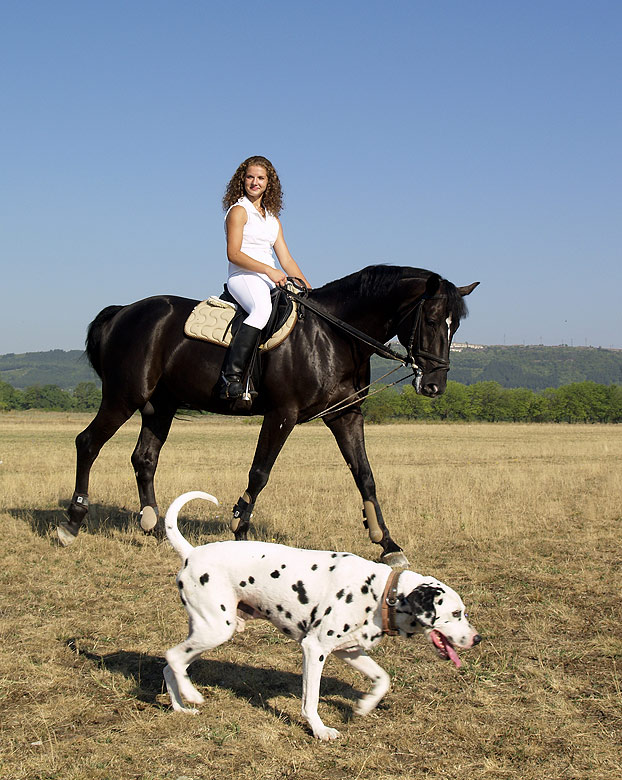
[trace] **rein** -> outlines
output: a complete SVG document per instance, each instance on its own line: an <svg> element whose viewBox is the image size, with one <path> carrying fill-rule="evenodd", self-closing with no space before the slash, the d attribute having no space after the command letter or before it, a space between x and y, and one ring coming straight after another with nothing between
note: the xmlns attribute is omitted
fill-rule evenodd
<svg viewBox="0 0 622 780"><path fill-rule="evenodd" d="M308 289L302 281L293 277L288 277L288 281L300 292L294 292L286 287L282 288L286 295L321 318L370 347L381 356L399 362L404 367L412 367L412 373L391 383L386 387L391 387L414 376L418 382L422 375L422 370L416 363L417 358L422 357L438 364L438 369L449 369L449 361L415 346L415 342L421 343L421 326L423 306L426 301L440 299L446 296L422 296L403 314L396 327L396 331L408 316L416 312L408 345L406 356L401 355L367 334L331 314L308 300ZM338 402L305 421L310 422L333 412L340 412L361 401L360 394L401 368L397 367ZM383 387L367 395L369 398L387 388Z"/></svg>

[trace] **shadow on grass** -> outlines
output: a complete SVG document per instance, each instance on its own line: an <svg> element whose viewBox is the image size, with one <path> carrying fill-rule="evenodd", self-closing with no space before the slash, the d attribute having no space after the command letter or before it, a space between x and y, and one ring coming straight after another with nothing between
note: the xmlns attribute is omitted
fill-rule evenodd
<svg viewBox="0 0 622 780"><path fill-rule="evenodd" d="M190 671L193 683L201 687L211 686L229 690L236 696L257 707L272 713L279 718L288 720L278 708L270 704L268 700L276 696L287 696L300 700L302 691L302 680L300 674L263 667L256 667L218 660L200 659L191 664ZM120 673L137 684L134 694L138 700L158 708L164 706L157 699L166 690L162 673L167 662L162 658L136 652L122 650L106 654L99 654L80 647L78 639L68 639L66 644L76 655L111 673ZM339 699L348 699L354 702L361 694L351 686L335 677L322 676L321 697L341 697L331 700L331 705L340 710L345 721L352 719L352 707Z"/></svg>
<svg viewBox="0 0 622 780"><path fill-rule="evenodd" d="M110 533L111 531L124 532L140 531L140 514L123 508L102 504L91 504L82 528L93 535ZM193 545L202 544L215 537L219 539L228 539L233 537L229 524L223 520L207 519L201 520L197 519L185 520L182 514L179 520L180 531ZM52 510L30 509L7 509L8 514L27 523L35 534L45 537L50 531L54 532L57 526L68 519L66 508L61 507ZM271 538L275 536L274 531L261 523L253 523L249 534L251 538ZM162 516L153 534L157 539L166 539ZM286 539L278 538L274 540L286 544ZM68 500L66 506L70 505Z"/></svg>

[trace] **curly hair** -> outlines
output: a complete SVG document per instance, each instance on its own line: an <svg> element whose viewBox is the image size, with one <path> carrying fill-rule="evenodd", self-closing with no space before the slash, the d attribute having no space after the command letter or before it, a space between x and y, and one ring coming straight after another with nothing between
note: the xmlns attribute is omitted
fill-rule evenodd
<svg viewBox="0 0 622 780"><path fill-rule="evenodd" d="M274 216L278 218L283 208L283 193L278 175L272 163L266 158L262 156L252 156L242 162L233 175L227 186L222 200L223 210L227 211L231 206L237 203L239 199L245 195L244 182L247 170L250 166L255 165L261 166L266 170L268 177L268 183L262 199L262 206Z"/></svg>

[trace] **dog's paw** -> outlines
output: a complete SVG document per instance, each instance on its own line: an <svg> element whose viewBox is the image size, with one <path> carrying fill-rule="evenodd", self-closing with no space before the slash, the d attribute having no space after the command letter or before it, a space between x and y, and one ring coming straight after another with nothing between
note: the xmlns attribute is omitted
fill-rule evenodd
<svg viewBox="0 0 622 780"><path fill-rule="evenodd" d="M378 702L374 697L368 696L362 696L356 703L353 710L356 715L360 716L364 716L370 713L376 706Z"/></svg>
<svg viewBox="0 0 622 780"><path fill-rule="evenodd" d="M197 690L193 688L193 689L184 690L182 693L183 698L189 703L199 705L204 704L205 700L202 694ZM196 709L194 712L198 712Z"/></svg>
<svg viewBox="0 0 622 780"><path fill-rule="evenodd" d="M339 731L335 729L323 726L314 730L314 736L321 741L331 741L335 740L341 736Z"/></svg>

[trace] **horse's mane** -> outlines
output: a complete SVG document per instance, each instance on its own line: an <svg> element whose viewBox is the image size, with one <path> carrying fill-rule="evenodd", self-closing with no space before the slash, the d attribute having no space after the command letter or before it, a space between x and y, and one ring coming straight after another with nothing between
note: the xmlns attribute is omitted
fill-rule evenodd
<svg viewBox="0 0 622 780"><path fill-rule="evenodd" d="M319 298L338 296L342 298L356 297L365 298L381 297L391 292L397 283L403 279L416 278L426 280L432 276L438 276L434 272L424 269L400 266L384 265L372 265L339 279L332 281L313 291ZM445 287L444 291L448 299L448 308L454 320L460 321L467 316L468 311L464 298L460 294L455 285L439 276Z"/></svg>

